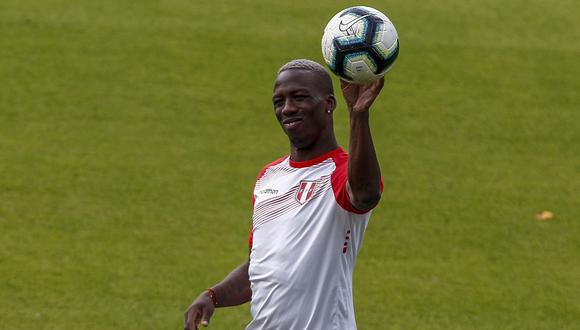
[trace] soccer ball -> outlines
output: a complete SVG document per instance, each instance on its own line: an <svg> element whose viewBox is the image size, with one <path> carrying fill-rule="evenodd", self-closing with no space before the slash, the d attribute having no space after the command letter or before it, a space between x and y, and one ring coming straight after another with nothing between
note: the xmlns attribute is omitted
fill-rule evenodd
<svg viewBox="0 0 580 330"><path fill-rule="evenodd" d="M329 68L342 79L357 84L368 83L379 79L391 68L399 52L399 43L397 31L391 21L382 12L370 7L358 6L345 9L336 14L329 22L326 27L322 39L322 51L324 59Z"/></svg>

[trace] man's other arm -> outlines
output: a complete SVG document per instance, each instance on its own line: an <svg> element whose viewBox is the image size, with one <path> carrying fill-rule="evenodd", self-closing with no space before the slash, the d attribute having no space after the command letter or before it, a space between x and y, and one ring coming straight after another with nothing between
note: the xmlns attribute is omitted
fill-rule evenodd
<svg viewBox="0 0 580 330"><path fill-rule="evenodd" d="M219 283L212 287L214 297L211 296L208 290L204 291L194 300L185 313L185 321L184 330L190 330L198 329L200 323L206 327L209 323L210 319L216 307L223 307L239 305L250 301L252 293L250 287L248 272L249 264L249 259L235 269Z"/></svg>

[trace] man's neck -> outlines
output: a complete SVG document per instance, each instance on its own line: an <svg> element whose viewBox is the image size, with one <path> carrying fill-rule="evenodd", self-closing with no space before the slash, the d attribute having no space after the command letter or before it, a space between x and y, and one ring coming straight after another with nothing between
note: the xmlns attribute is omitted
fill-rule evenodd
<svg viewBox="0 0 580 330"><path fill-rule="evenodd" d="M339 146L334 136L332 136L326 141L320 141L316 143L311 146L304 148L298 148L293 145L290 146L290 160L298 162L310 160L325 154L338 148Z"/></svg>

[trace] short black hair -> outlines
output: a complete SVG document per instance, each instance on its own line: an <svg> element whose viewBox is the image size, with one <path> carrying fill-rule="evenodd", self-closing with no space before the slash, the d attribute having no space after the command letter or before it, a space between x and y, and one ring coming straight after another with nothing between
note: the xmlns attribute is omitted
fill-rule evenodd
<svg viewBox="0 0 580 330"><path fill-rule="evenodd" d="M314 61L306 59L295 59L283 65L278 71L278 75L284 71L293 70L300 70L312 72L316 74L321 80L324 84L329 94L334 94L332 78L324 67L320 64Z"/></svg>

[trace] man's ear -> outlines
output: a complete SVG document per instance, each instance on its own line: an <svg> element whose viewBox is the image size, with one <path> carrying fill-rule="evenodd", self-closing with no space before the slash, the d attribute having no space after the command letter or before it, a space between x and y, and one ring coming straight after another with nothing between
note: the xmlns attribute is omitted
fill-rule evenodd
<svg viewBox="0 0 580 330"><path fill-rule="evenodd" d="M326 106L326 111L327 113L331 113L335 110L336 106L336 100L333 94L329 94L326 100L327 108Z"/></svg>

